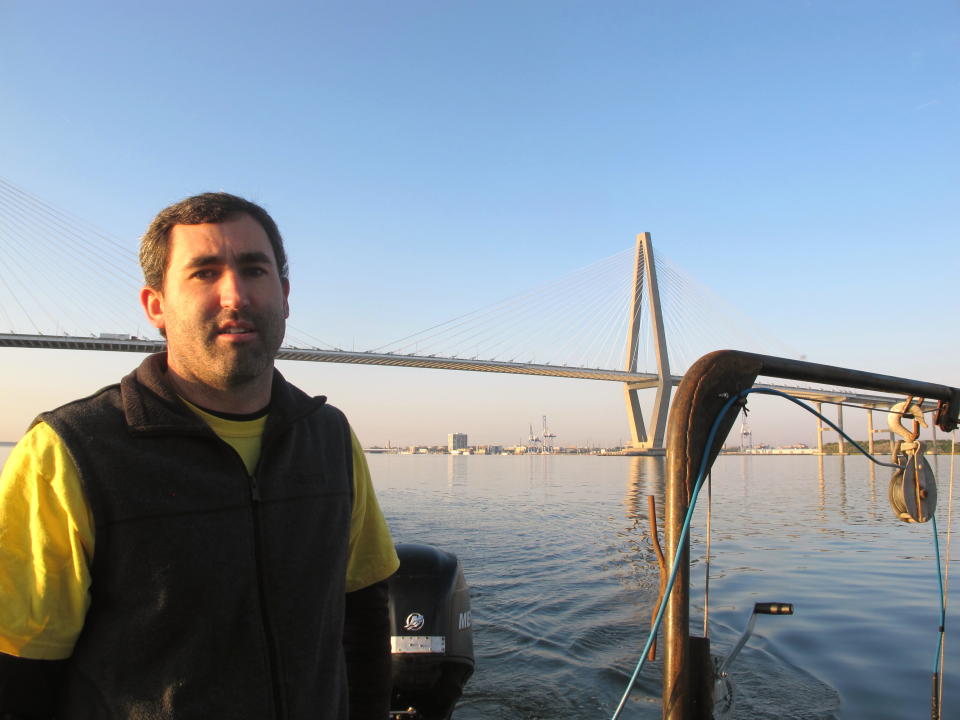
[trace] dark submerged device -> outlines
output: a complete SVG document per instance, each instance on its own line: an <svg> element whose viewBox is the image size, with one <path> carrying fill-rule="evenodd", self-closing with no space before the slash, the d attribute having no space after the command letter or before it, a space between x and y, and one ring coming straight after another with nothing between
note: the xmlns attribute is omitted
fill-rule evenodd
<svg viewBox="0 0 960 720"><path fill-rule="evenodd" d="M454 707L474 669L474 661L469 589L465 581L461 564L455 555L424 544L397 544L400 568L389 581L393 689L391 699L391 719L396 720L446 720L452 716Z"/></svg>

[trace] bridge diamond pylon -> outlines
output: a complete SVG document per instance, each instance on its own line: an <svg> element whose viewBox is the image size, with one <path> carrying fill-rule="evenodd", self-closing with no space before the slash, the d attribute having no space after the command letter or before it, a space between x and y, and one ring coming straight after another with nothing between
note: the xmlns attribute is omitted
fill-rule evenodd
<svg viewBox="0 0 960 720"><path fill-rule="evenodd" d="M625 372L637 373L641 313L644 291L648 302L657 368L656 379L641 382L624 382L624 392L633 448L653 454L662 454L664 450L664 438L672 388L675 383L671 375L651 235L648 231L637 235L634 265L634 277L630 304ZM651 431L648 436L640 405L638 390L654 387L656 392L651 418Z"/></svg>

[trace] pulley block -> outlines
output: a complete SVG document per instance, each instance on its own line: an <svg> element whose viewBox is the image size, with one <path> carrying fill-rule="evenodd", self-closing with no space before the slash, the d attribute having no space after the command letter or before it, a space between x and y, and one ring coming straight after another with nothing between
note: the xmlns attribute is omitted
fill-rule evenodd
<svg viewBox="0 0 960 720"><path fill-rule="evenodd" d="M936 480L932 469L924 456L918 453L914 455L901 456L904 465L893 473L889 487L889 501L898 518L905 522L925 523L929 521L936 509L937 497Z"/></svg>

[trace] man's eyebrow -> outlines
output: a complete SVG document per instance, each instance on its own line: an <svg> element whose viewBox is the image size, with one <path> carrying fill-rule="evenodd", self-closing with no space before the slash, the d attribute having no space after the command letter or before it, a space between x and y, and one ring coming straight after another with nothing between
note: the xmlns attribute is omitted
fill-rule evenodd
<svg viewBox="0 0 960 720"><path fill-rule="evenodd" d="M254 251L250 252L242 253L237 257L240 264L272 264L272 260L268 254L260 251Z"/></svg>
<svg viewBox="0 0 960 720"><path fill-rule="evenodd" d="M190 259L185 267L188 268L196 268L222 264L226 261L224 255L212 254L206 255L196 256ZM268 254L258 251L252 251L239 254L237 258L238 263L243 265L256 264L264 264L271 265L272 261Z"/></svg>

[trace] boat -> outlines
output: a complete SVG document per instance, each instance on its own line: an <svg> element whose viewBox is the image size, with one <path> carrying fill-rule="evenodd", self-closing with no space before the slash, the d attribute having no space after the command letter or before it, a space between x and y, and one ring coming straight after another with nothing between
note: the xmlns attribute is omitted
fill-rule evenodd
<svg viewBox="0 0 960 720"><path fill-rule="evenodd" d="M960 409L960 388L802 361L723 349L703 356L686 373L670 410L667 431L665 535L666 547L663 591L648 642L612 720L619 717L662 621L664 634L662 717L666 720L720 720L735 716L736 689L727 671L748 640L759 615L790 615L794 608L786 602L755 603L742 636L725 658L712 656L709 638L690 636L689 524L700 488L748 396L752 393L778 395L802 405L797 399L780 391L755 385L758 377L828 384L891 394L890 426L905 437L894 452L897 463L884 463L894 468L889 497L897 520L922 523L934 518L937 486L917 440L920 431L903 429L902 419L912 417L920 424L928 411L939 429L948 433L957 428ZM459 562L450 554L428 546L398 546L402 568L391 582L391 624L393 636L394 701L393 720L448 720L474 668L469 594ZM939 720L939 669L934 672L930 717ZM820 417L851 442L839 427ZM941 614L940 641L944 631Z"/></svg>

